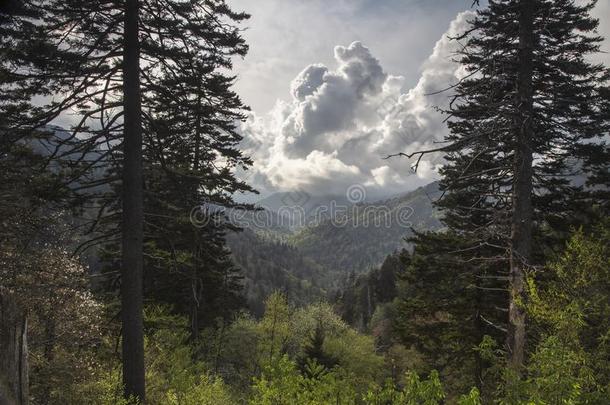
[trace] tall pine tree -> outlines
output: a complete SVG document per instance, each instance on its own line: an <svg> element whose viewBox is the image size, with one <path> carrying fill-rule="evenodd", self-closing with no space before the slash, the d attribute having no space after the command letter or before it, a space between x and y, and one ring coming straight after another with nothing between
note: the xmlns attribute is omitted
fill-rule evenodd
<svg viewBox="0 0 610 405"><path fill-rule="evenodd" d="M454 88L455 93L448 113L450 133L440 150L446 152L446 164L441 170L441 187L446 194L436 203L442 211L447 228L465 243L453 250L442 238L418 237L421 252L452 251L457 263L465 261L466 266L454 266L458 271L452 275L458 279L482 265L493 273L482 274L504 283L506 302L498 308L505 321L493 327L507 330L507 350L514 369L519 370L522 365L525 347L525 321L522 307L523 273L544 262L545 257L565 238L572 223L587 214L583 206L606 208L607 194L599 185L607 181L609 151L604 139L610 127L608 112L608 70L604 66L592 63L589 56L599 51L600 38L595 32L599 22L589 15L596 2L583 4L568 0L490 0L488 7L478 10L466 33L458 39L466 44L457 56L468 73ZM433 285L416 285L433 302ZM440 244L436 250L425 246L426 242ZM430 263L423 262L421 271L430 271ZM420 159L428 152L422 151L413 155ZM487 295L497 293L483 288L481 292Z"/></svg>
<svg viewBox="0 0 610 405"><path fill-rule="evenodd" d="M48 134L48 163L60 161L74 173L62 186L80 194L78 201L99 210L88 225L89 229L103 229L92 238L91 244L116 241L122 235L123 354L125 393L144 400L144 380L141 315L142 297L143 248L145 235L165 230L149 226L146 209L147 191L159 187L146 182L160 179L144 175L156 167L165 183L181 176L188 199L183 194L169 197L164 202L183 208L204 196L229 205L232 193L249 188L234 178L234 168L248 166L250 162L235 148L240 139L234 128L234 121L243 118L243 104L229 89L234 79L221 72L231 68L231 56L244 56L247 48L235 25L247 18L246 14L233 12L224 1L132 0L59 1L23 0L2 11L2 59L0 70L2 134L8 142L15 143L59 118L72 121L69 137L59 137L55 131ZM91 176L98 170L103 170L103 176Z"/></svg>

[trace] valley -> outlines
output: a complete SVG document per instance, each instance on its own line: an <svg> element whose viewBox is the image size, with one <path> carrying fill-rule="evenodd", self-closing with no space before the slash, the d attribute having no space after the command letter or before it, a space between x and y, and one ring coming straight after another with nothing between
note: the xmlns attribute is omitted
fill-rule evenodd
<svg viewBox="0 0 610 405"><path fill-rule="evenodd" d="M428 185L392 198L349 205L347 198L319 197L308 197L294 193L279 193L262 200L256 205L263 210L242 215L240 223L245 229L228 234L227 244L232 253L233 261L243 274L248 306L256 314L261 314L264 300L272 291L283 291L292 303L302 305L333 296L345 287L349 278L367 273L381 266L387 257L410 247L404 239L412 235L412 231L429 231L438 230L442 228L438 211L433 208L433 203L440 195L437 182ZM344 206L344 212L335 212L333 217L316 218L316 212L330 213L333 206ZM305 216L309 226L293 226L303 218L289 217L290 212Z"/></svg>

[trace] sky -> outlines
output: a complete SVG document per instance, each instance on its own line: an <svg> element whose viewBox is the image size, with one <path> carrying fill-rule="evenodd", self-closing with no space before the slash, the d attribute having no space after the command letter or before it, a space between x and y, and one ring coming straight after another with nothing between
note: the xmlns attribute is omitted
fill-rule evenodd
<svg viewBox="0 0 610 405"><path fill-rule="evenodd" d="M244 35L250 47L249 53L245 59L236 61L236 69L239 79L236 88L249 106L259 113L269 111L278 99L289 99L289 83L307 66L313 63L334 64L333 50L336 45L348 45L355 41L360 41L370 48L388 72L404 75L410 85L416 84L420 66L436 42L447 29L449 23L459 11L468 10L473 0L231 0L230 3L235 10L242 10L251 14L251 18L245 25Z"/></svg>
<svg viewBox="0 0 610 405"><path fill-rule="evenodd" d="M451 60L458 44L447 37L462 32L472 11L472 0L229 0L232 8L249 12L253 16L244 26L244 36L250 46L250 52L244 59L235 61L236 90L253 112L241 128L244 139L241 148L255 160L253 168L241 176L265 195L278 191L302 191L314 195L341 195L354 186L364 188L371 198L399 194L435 180L443 157L434 154L424 157L416 174L411 170L412 160L401 158L384 159L387 155L433 147L447 134L442 115L434 108L447 105L448 93L430 95L456 82L462 75L462 69ZM594 14L601 19L600 34L609 34L610 0L600 0ZM610 64L610 57L599 55L599 60ZM605 41L603 49L610 51L610 41Z"/></svg>

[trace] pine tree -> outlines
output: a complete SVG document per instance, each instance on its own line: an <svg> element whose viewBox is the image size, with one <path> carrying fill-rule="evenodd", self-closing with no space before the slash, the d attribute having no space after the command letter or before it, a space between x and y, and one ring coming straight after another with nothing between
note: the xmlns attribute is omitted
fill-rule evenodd
<svg viewBox="0 0 610 405"><path fill-rule="evenodd" d="M205 205L200 212L197 206L197 195L189 195L190 187L186 188L178 179L172 181L164 176L158 169L147 169L147 177L155 180L149 182L145 202L147 217L145 241L145 269L144 276L145 296L157 302L167 303L178 313L190 318L191 338L196 339L201 328L215 324L216 317L228 321L233 313L244 305L242 294L242 276L233 264L228 250L225 246L225 224L222 212L205 212ZM191 211L196 212L197 227L192 222Z"/></svg>
<svg viewBox="0 0 610 405"><path fill-rule="evenodd" d="M486 365L476 349L486 334L500 340L505 332L505 312L497 309L505 304L507 297L503 280L497 278L494 266L476 259L490 253L488 249L469 250L472 241L450 231L445 233L418 233L413 236L414 248L413 253L403 252L404 270L399 273L398 289L399 295L396 304L396 314L393 328L398 340L408 347L413 347L424 356L428 368L440 370L449 392L460 392L474 385L486 396L497 381L491 381L485 374Z"/></svg>
<svg viewBox="0 0 610 405"><path fill-rule="evenodd" d="M325 334L324 326L320 320L318 320L313 333L308 342L305 346L303 355L298 359L299 366L302 372L310 378L315 378L315 375L308 375L311 370L315 368L315 364L322 366L325 370L329 370L337 365L337 359L325 352L323 346L324 346Z"/></svg>
<svg viewBox="0 0 610 405"><path fill-rule="evenodd" d="M435 150L446 152L446 165L441 169L443 197L437 204L442 211L447 228L466 243L455 252L456 260L467 258L466 273L479 266L494 270L488 277L508 281L503 287L510 291L510 305L502 304L500 310L511 309L505 325L495 325L508 330L507 347L514 369L521 369L524 353L524 313L521 307L523 273L544 262L546 256L567 236L570 224L582 219L585 205L605 207L607 195L596 186L607 181L608 148L602 139L609 129L608 102L608 69L589 62L588 55L598 52L601 39L595 32L599 22L589 15L596 2L581 5L571 0L492 0L486 8L478 10L467 31L459 39L466 43L458 55L467 75L455 86L448 121L450 132L445 145ZM437 240L438 250L445 251L446 241ZM429 151L422 151L413 155L419 160ZM431 242L428 238L419 238L418 245ZM459 279L463 273L457 272L452 275ZM436 249L424 248L433 255Z"/></svg>
<svg viewBox="0 0 610 405"><path fill-rule="evenodd" d="M87 227L100 230L88 245L116 240L122 233L123 344L125 393L144 399L141 320L143 248L147 220L145 210L147 182L144 172L149 165L158 164L167 180L176 175L191 179L188 203L204 194L229 205L232 193L248 187L234 179L234 168L248 166L250 162L235 147L240 139L234 129L234 120L243 118L243 104L229 88L234 79L218 71L231 68L231 56L244 56L247 47L234 25L247 18L246 14L233 12L223 0L186 2L170 0L129 0L121 4L108 0L87 1L26 0L15 3L1 18L2 47L0 116L2 123L1 132L16 142L70 111L77 111L79 117L70 129L70 137L61 139L51 132L48 142L51 148L47 161L58 161L75 172L62 186L80 192L79 202L95 203L98 213ZM37 105L31 101L34 95L46 97L47 105ZM103 169L103 177L90 176L97 169Z"/></svg>
<svg viewBox="0 0 610 405"><path fill-rule="evenodd" d="M154 141L149 144L146 153L148 164L146 171L156 184L150 183L145 200L148 227L147 238L155 246L156 254L171 258L163 267L147 273L147 285L157 284L162 291L156 292L155 287L149 288L150 295L162 299L170 290L164 280L175 286L176 291L169 293L177 300L172 303L187 312L191 319L191 337L196 337L200 328L217 316L227 319L230 311L243 304L238 296L240 279L231 263L225 247L225 229L231 226L224 221L222 211L236 206L231 196L237 192L252 191L250 187L235 178L233 168L246 167L251 161L236 148L242 137L236 132L236 122L245 119L245 108L239 97L230 89L235 78L219 72L217 68L232 69L231 55L243 56L248 48L237 30L231 25L218 26L215 19L224 15L229 19L238 22L246 18L246 14L236 14L220 3L211 9L218 15L200 16L198 20L185 22L166 9L149 20L151 26L167 31L168 37L179 37L184 27L199 21L200 38L212 38L221 47L192 43L173 58L174 65L164 64L159 67L160 84L152 86L145 102L154 118L148 122L147 130ZM193 226L188 215L193 213L206 223ZM162 46L157 43L146 43L151 52L162 51ZM168 280L171 275L162 273L173 273L178 279ZM184 306L186 298L189 303L188 308Z"/></svg>

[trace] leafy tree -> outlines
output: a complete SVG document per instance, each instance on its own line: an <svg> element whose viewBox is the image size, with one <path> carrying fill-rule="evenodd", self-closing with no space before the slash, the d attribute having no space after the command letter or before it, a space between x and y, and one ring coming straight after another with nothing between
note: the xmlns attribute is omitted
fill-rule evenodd
<svg viewBox="0 0 610 405"><path fill-rule="evenodd" d="M607 363L608 351L607 338L609 329L608 316L609 289L607 283L608 255L608 224L604 221L589 235L580 230L576 231L566 245L566 250L543 268L529 273L527 279L527 299L524 303L534 333L531 339L532 348L526 364L527 375L523 380L508 366L502 350L498 350L496 341L487 335L479 348L482 357L494 365L487 372L498 375L495 399L502 404L547 403L600 404L607 402L609 376Z"/></svg>
<svg viewBox="0 0 610 405"><path fill-rule="evenodd" d="M260 344L261 361L272 361L286 352L289 341L291 337L290 318L291 320L292 311L283 294L276 292L269 296L265 303L265 313L259 325L262 337Z"/></svg>
<svg viewBox="0 0 610 405"><path fill-rule="evenodd" d="M104 313L102 306L92 295L89 290L89 278L83 265L60 247L49 245L39 245L35 252L29 250L25 255L20 251L4 247L0 254L0 284L19 294L23 298L21 303L28 312L28 353L30 368L30 390L33 400L40 404L70 403L73 398L79 384L92 378L92 370L100 365L94 350L102 344L102 338L105 333L102 320Z"/></svg>
<svg viewBox="0 0 610 405"><path fill-rule="evenodd" d="M438 373L433 371L427 380L421 380L418 374L411 372L407 372L405 387L402 389L395 387L391 381L387 381L385 385L380 389L369 391L365 397L366 404L402 404L409 405L414 404L437 405L442 403L445 397Z"/></svg>
<svg viewBox="0 0 610 405"><path fill-rule="evenodd" d="M354 403L356 395L349 381L349 377L343 376L339 370L325 372L323 368L317 371L311 370L316 367L315 361L309 364L310 369L307 373L310 377L303 376L299 373L295 363L283 356L266 366L260 378L256 378L253 388L253 394L249 403L253 405L260 405L286 403L312 404L329 403Z"/></svg>
<svg viewBox="0 0 610 405"><path fill-rule="evenodd" d="M610 394L610 368L607 360L610 355L609 339L610 335L610 228L607 220L597 226L593 233L586 235L582 230L576 231L569 241L563 254L549 265L547 270L539 276L532 274L528 279L528 313L540 331L540 338L528 366L530 399L551 403L570 400L574 403L603 403Z"/></svg>
<svg viewBox="0 0 610 405"><path fill-rule="evenodd" d="M33 400L41 404L70 402L76 390L77 385L91 378L92 370L100 364L92 349L99 346L105 333L102 321L104 313L103 305L91 294L89 274L82 258L73 256L70 250L79 240L72 235L74 224L67 212L57 210L55 204L62 193L52 188L63 181L62 173L45 169L44 158L35 152L29 143L7 144L0 157L0 192L3 196L0 206L0 285L21 297L20 304L27 312L28 318L27 324L30 371L30 390Z"/></svg>
<svg viewBox="0 0 610 405"><path fill-rule="evenodd" d="M252 377L260 373L260 329L256 320L245 313L236 318L233 322L224 328L208 328L202 332L206 338L202 339L204 343L200 349L203 353L205 361L212 366L214 371L239 392L247 392L252 382Z"/></svg>

